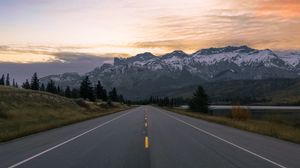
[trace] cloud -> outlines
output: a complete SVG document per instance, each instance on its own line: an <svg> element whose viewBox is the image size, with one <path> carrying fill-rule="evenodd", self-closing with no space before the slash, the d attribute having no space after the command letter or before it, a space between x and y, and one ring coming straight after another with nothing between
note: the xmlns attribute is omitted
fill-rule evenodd
<svg viewBox="0 0 300 168"><path fill-rule="evenodd" d="M39 76L41 77L53 74L61 74L67 72L76 72L82 74L88 72L92 70L96 67L100 66L104 63L112 63L112 58L106 58L84 55L86 56L71 57L67 56L65 56L60 57L68 63L57 62L37 63L25 63L27 64L21 63L0 63L0 74L9 73L11 74L11 78L14 78L20 83L26 80L24 79L29 79L34 72L38 72Z"/></svg>
<svg viewBox="0 0 300 168"><path fill-rule="evenodd" d="M46 54L51 56L54 58L46 61L24 62L21 63L17 62L11 62L13 61L6 62L2 59L0 63L0 75L7 73L11 73L11 78L15 78L17 82L22 83L25 79L29 79L34 72L38 72L39 76L42 77L48 75L55 74L59 74L67 72L76 72L82 74L90 71L95 68L100 66L104 63L113 63L113 59L109 54L105 54L107 55L84 53L74 52L58 51L62 49L47 47L29 47L31 48L23 47L16 47L0 46L0 54L4 52L5 53L13 52L17 56L23 55L25 58L29 54L35 55L35 57L42 57Z"/></svg>
<svg viewBox="0 0 300 168"><path fill-rule="evenodd" d="M156 17L150 26L148 25L144 27L150 31L146 33L150 33L156 40L150 40L134 43L133 46L137 47L143 47L151 49L156 48L163 48L167 50L181 49L186 50L196 50L200 48L225 46L228 45L248 45L261 49L265 48L278 49L299 49L300 47L299 39L300 35L300 19L295 19L287 20L284 16L281 10L285 10L299 14L298 10L294 10L300 3L300 1L294 1L288 0L284 7L295 5L294 8L283 9L279 7L283 3L280 1L273 1L275 7L272 7L271 1L255 1L247 2L242 0L233 7L224 7L220 6L211 9L204 14L200 15L169 14ZM273 13L258 16L257 12L270 3L270 9L267 9Z"/></svg>
<svg viewBox="0 0 300 168"><path fill-rule="evenodd" d="M256 10L256 14L260 16L263 15L271 15L279 17L286 19L295 19L300 17L300 1L298 0L266 0L258 3Z"/></svg>

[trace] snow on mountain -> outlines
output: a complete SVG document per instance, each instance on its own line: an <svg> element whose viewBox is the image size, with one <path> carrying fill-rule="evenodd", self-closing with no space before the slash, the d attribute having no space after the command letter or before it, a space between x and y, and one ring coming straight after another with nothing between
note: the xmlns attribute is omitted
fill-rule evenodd
<svg viewBox="0 0 300 168"><path fill-rule="evenodd" d="M171 90L178 90L201 84L205 84L210 85L211 82L227 81L234 80L239 80L277 79L286 78L291 79L300 77L300 52L274 52L270 50L259 50L250 48L246 46L237 47L229 46L228 47L203 49L191 54L187 54L179 50L159 56L156 56L150 53L144 53L128 58L114 58L114 64L104 64L85 74L90 77L91 82L95 84L99 79L105 88L110 89L115 86L126 98L135 99L145 98L160 93L166 93ZM78 88L83 78L84 77L75 73L67 73L59 75L52 75L42 78L40 81L45 84L50 80L54 80L56 84L63 88L67 86Z"/></svg>
<svg viewBox="0 0 300 168"><path fill-rule="evenodd" d="M159 56L147 52L128 58L114 58L114 64L104 64L100 67L95 68L94 70L85 74L89 76L93 83L99 80L107 87L116 87L124 90L121 91L130 93L133 89L138 92L142 90L146 91L151 90L176 88L206 82L235 80L281 78L300 78L300 54L296 52L293 53L287 52L282 53L274 52L268 49L264 50L253 49L246 46L237 47L229 46L228 47L203 49L191 54L187 54L179 50ZM41 82L45 83L51 79L63 87L69 85L74 85L79 86L82 76L72 73L67 73L60 75L52 75L42 78Z"/></svg>
<svg viewBox="0 0 300 168"><path fill-rule="evenodd" d="M300 66L300 52L292 51L293 52L289 51L277 51L276 54L284 61L288 64L294 67Z"/></svg>
<svg viewBox="0 0 300 168"><path fill-rule="evenodd" d="M267 66L272 66L272 60L278 59L278 58L272 51L268 50L260 50L262 51L256 50L252 50L249 48L248 52L244 52L245 50L238 48L235 49L237 50L228 50L224 49L220 51L226 51L224 52L220 52L212 51L207 54L207 51L203 52L204 51L197 52L194 54L192 56L196 62L197 62L208 65L216 64L223 61L231 62L237 64L238 66L242 66L254 64L263 63Z"/></svg>
<svg viewBox="0 0 300 168"><path fill-rule="evenodd" d="M291 68L291 65L295 67L300 61L300 57L296 58L293 56L286 56L281 58L277 56L274 52L268 49L264 50L258 50L250 48L246 46L236 47L229 46L222 48L215 48L203 49L198 51L193 54L189 55L179 50L160 56L155 56L149 53L140 54L136 56L128 58L115 58L115 62L114 65L129 65L151 69L156 70L165 67L169 69L181 70L185 67L190 68L190 72L195 70L195 68L191 66L196 63L197 63L203 66L211 66L223 62L232 63L240 67L245 66L260 66L262 65L266 67L277 67L283 69L287 69Z"/></svg>

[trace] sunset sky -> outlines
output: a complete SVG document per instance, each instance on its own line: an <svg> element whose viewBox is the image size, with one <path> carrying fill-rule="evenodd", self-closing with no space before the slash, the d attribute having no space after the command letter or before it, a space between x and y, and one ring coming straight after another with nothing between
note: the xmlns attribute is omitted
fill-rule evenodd
<svg viewBox="0 0 300 168"><path fill-rule="evenodd" d="M0 62L11 63L56 62L64 63L68 61L67 56L76 57L88 55L105 58L120 56L124 57L148 51L158 54L180 49L190 53L202 48L232 45L247 45L260 49L267 48L279 50L286 49L300 50L300 0L193 0L92 0L0 0Z"/></svg>

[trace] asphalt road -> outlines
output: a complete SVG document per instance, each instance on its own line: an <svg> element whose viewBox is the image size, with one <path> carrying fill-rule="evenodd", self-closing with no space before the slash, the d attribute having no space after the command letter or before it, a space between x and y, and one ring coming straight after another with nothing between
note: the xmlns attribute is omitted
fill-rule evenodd
<svg viewBox="0 0 300 168"><path fill-rule="evenodd" d="M76 167L119 168L123 167L130 168L166 168L170 167L175 168L180 168L239 167L252 168L257 167L261 168L278 167L300 167L300 145L224 126L180 115L150 106L143 106L137 108L91 120L36 134L8 142L0 144L0 167L36 167L43 168Z"/></svg>

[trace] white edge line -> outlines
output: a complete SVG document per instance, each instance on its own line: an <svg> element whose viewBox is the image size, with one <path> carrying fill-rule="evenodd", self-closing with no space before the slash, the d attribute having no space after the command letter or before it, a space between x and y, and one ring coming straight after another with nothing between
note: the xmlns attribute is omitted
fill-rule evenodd
<svg viewBox="0 0 300 168"><path fill-rule="evenodd" d="M74 140L92 131L110 123L111 122L131 113L132 112L128 112L112 119L101 124L93 128L78 135L61 143L59 143L59 144L45 150L26 159L15 164L8 167L9 168L14 168L27 162L44 154L57 148Z"/></svg>
<svg viewBox="0 0 300 168"><path fill-rule="evenodd" d="M168 114L165 114L168 116L174 119L191 127L199 131L211 136L215 138L231 145L241 150L251 154L264 160L277 166L281 168L288 168L284 166L271 160L264 157L249 150L242 147L231 142L220 137L209 132L197 127L182 120L178 118Z"/></svg>

